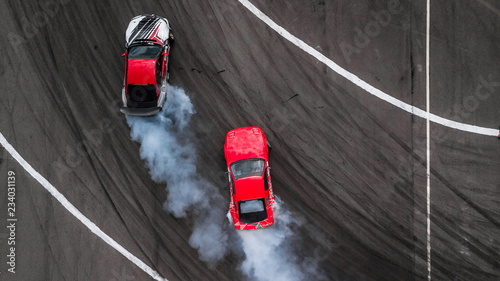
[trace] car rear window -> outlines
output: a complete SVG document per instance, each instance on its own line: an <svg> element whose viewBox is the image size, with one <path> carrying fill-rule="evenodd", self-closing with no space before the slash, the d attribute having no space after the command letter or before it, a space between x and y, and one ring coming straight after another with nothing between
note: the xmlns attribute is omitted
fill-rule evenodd
<svg viewBox="0 0 500 281"><path fill-rule="evenodd" d="M262 159L245 159L247 160L243 160L235 162L236 163L231 164L231 169L235 180L237 180L244 177L251 176L258 176L262 175L264 168L264 160Z"/></svg>
<svg viewBox="0 0 500 281"><path fill-rule="evenodd" d="M129 49L128 54L128 58L131 59L156 59L160 54L162 50L162 47L158 46L134 46Z"/></svg>
<svg viewBox="0 0 500 281"><path fill-rule="evenodd" d="M141 103L153 102L157 100L157 96L156 89L155 85L151 84L147 85L135 85L131 84L128 86L127 93L127 97L129 101Z"/></svg>
<svg viewBox="0 0 500 281"><path fill-rule="evenodd" d="M252 223L261 221L267 218L267 214L265 206L265 202L264 197L260 199L256 199L244 201L239 201L239 218L242 223Z"/></svg>
<svg viewBox="0 0 500 281"><path fill-rule="evenodd" d="M256 199L254 200L249 200L240 202L240 212L243 213L248 213L264 211L265 209L264 203L263 203L262 199Z"/></svg>

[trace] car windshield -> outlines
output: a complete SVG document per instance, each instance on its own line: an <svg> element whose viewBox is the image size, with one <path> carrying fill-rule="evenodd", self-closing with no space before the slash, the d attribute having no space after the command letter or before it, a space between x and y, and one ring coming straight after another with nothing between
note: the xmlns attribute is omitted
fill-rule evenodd
<svg viewBox="0 0 500 281"><path fill-rule="evenodd" d="M262 159L246 159L248 160L243 160L235 162L236 163L231 164L231 169L235 180L237 180L244 177L251 176L258 176L262 175L264 168L264 160Z"/></svg>
<svg viewBox="0 0 500 281"><path fill-rule="evenodd" d="M245 223L252 223L261 221L267 218L267 213L265 208L265 204L264 197L260 199L256 199L244 201L239 202L239 218L240 222Z"/></svg>
<svg viewBox="0 0 500 281"><path fill-rule="evenodd" d="M134 46L129 49L128 54L128 58L131 59L156 59L160 54L162 50L162 47L158 46Z"/></svg>

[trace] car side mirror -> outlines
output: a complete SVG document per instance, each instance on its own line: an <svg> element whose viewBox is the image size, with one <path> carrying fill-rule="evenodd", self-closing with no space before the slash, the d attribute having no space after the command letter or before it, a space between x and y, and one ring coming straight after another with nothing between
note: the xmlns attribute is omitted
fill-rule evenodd
<svg viewBox="0 0 500 281"><path fill-rule="evenodd" d="M122 54L121 57L123 57L128 53L126 52Z"/></svg>

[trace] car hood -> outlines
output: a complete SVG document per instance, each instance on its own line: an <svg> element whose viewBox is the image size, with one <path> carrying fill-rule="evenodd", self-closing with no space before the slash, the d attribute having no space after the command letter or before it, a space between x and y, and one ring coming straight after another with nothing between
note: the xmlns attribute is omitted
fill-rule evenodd
<svg viewBox="0 0 500 281"><path fill-rule="evenodd" d="M128 45L132 44L135 42L146 39L152 40L158 44L162 45L167 39L169 35L170 26L168 21L164 18L153 14L144 14L146 15L135 16L130 22L126 30L125 37L126 35L126 41Z"/></svg>
<svg viewBox="0 0 500 281"><path fill-rule="evenodd" d="M240 160L252 158L261 158L267 161L267 152L266 139L261 129L257 127L243 127L231 131L226 135L225 150L226 151L225 155L228 165Z"/></svg>
<svg viewBox="0 0 500 281"><path fill-rule="evenodd" d="M141 85L156 84L155 71L155 60L147 59L131 59L128 63L128 69L127 82L128 84Z"/></svg>

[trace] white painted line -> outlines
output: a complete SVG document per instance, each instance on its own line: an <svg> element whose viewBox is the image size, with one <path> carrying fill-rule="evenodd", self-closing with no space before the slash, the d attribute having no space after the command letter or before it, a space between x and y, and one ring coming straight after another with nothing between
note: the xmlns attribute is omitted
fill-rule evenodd
<svg viewBox="0 0 500 281"><path fill-rule="evenodd" d="M430 112L430 26L431 20L430 7L430 0L427 0L426 15L426 108L427 112L426 125L426 159L427 193L427 203L426 201L427 209L427 267L428 281L431 281L431 227L430 214L431 210L430 199L430 193L431 189L430 185L431 179L431 171L430 167L431 163L430 153L431 149L430 136L430 118L429 120Z"/></svg>
<svg viewBox="0 0 500 281"><path fill-rule="evenodd" d="M488 136L498 136L500 132L498 129L492 129L461 123L443 118L408 104L393 97L372 86L355 75L341 67L309 45L293 35L277 24L247 0L237 0L256 16L283 37L327 66L337 73L366 91L371 94L393 105L422 118L428 118L433 122L451 128L459 130Z"/></svg>
<svg viewBox="0 0 500 281"><path fill-rule="evenodd" d="M154 279L160 281L168 281L168 280L160 276L160 274L151 268L120 245L86 217L72 204L49 182L41 175L28 163L27 163L5 138L0 132L0 143L23 168L34 178L53 196L74 216L79 220L92 232L102 239L102 240L115 249L149 275Z"/></svg>

